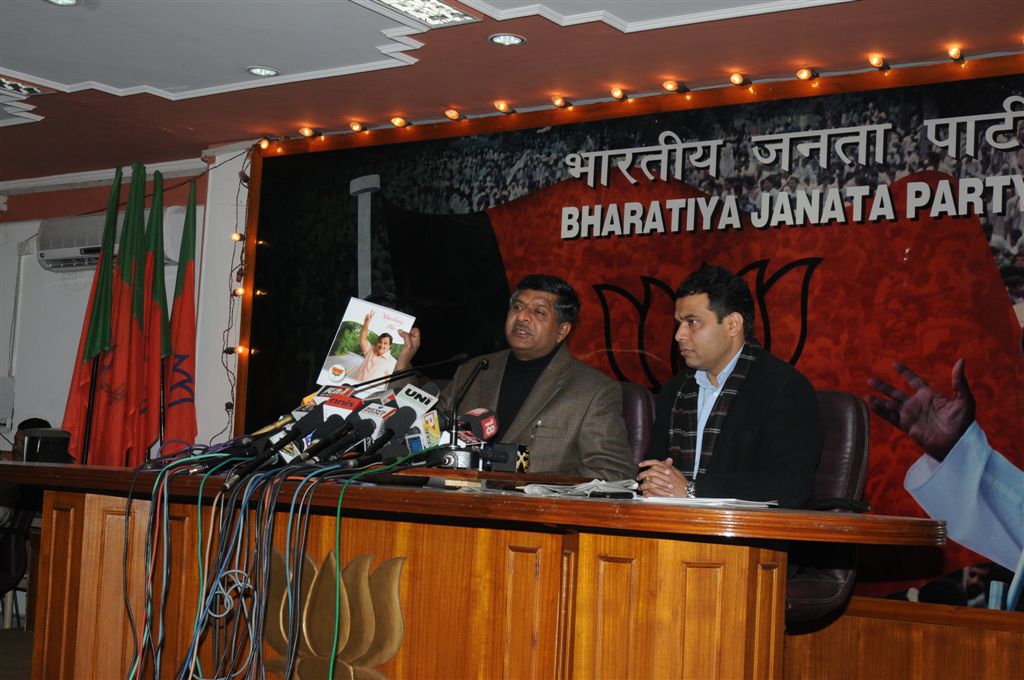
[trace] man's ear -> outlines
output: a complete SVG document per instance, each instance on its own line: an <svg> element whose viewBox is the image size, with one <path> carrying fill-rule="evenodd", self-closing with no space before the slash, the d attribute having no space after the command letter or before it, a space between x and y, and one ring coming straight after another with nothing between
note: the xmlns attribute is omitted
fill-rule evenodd
<svg viewBox="0 0 1024 680"><path fill-rule="evenodd" d="M559 327L558 342L562 342L570 333L573 325L569 322L562 322Z"/></svg>
<svg viewBox="0 0 1024 680"><path fill-rule="evenodd" d="M737 312L731 312L726 318L727 333L731 336L729 337L744 336L743 318L741 314Z"/></svg>

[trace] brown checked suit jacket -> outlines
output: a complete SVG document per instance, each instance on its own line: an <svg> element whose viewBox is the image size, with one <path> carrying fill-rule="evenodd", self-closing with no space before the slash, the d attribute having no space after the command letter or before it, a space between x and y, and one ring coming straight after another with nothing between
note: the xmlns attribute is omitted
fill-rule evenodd
<svg viewBox="0 0 1024 680"><path fill-rule="evenodd" d="M622 398L619 384L573 357L564 344L541 375L512 423L503 430L502 441L528 446L530 450L530 472L545 472L578 475L607 480L634 478L637 472L628 445L622 413ZM450 401L461 388L480 359L488 359L489 369L480 372L457 408L459 412L480 407L496 410L502 379L510 351L506 350L476 358L459 367L452 381L441 394L442 408L451 409Z"/></svg>

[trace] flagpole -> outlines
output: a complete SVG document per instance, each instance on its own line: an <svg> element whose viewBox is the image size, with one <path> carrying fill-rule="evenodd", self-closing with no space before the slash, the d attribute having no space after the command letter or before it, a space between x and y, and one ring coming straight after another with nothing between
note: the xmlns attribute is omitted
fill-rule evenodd
<svg viewBox="0 0 1024 680"><path fill-rule="evenodd" d="M84 431L80 459L79 461L81 465L87 464L92 424L98 368L99 354L91 359L91 375L87 405Z"/></svg>

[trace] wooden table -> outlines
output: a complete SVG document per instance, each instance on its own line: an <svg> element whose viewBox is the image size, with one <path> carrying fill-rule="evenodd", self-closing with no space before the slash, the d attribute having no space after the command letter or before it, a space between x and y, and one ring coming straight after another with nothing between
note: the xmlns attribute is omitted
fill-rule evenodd
<svg viewBox="0 0 1024 680"><path fill-rule="evenodd" d="M352 565L360 554L371 553L370 570L393 558L402 558L395 605L400 611L400 647L376 669L390 678L662 678L781 678L786 553L779 541L813 541L936 546L945 542L945 526L940 522L911 518L770 509L687 508L646 502L528 497L518 492L482 492L382 486L348 488L342 503L341 565ZM116 468L0 463L3 478L46 487L33 676L37 678L123 678L132 643L122 601L122 560L125 508L132 472ZM172 486L170 575L164 651L164 676L169 678L190 640L198 586L196 567L199 477L176 479ZM318 565L333 551L339 485L324 485L313 500L316 515L310 525L307 554ZM141 603L142 567L148 500L133 500L130 510L128 588L133 600ZM148 494L156 475L139 474L135 488ZM215 479L206 486L204 514L219 486Z"/></svg>

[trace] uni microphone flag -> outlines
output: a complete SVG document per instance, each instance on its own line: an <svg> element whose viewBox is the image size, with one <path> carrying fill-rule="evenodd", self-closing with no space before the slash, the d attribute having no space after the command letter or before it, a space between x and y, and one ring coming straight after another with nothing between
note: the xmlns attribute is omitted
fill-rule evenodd
<svg viewBox="0 0 1024 680"><path fill-rule="evenodd" d="M90 445L88 464L126 466L136 459L141 463L142 457L131 452L138 448L134 428L141 400L136 371L141 371L143 290L143 261L145 168L136 162L132 168L132 179L113 279L113 299L111 317L111 341L109 349L100 355L92 420L95 437Z"/></svg>
<svg viewBox="0 0 1024 680"><path fill-rule="evenodd" d="M141 455L142 459L128 464L135 465L144 463L145 454L160 437L161 408L163 360L170 352L170 332L167 316L166 288L164 275L162 175L159 171L154 173L153 192L145 238L144 262L142 286L143 320L143 337L142 368L136 374L136 391L141 397L136 425L135 441L138 445L133 458Z"/></svg>
<svg viewBox="0 0 1024 680"><path fill-rule="evenodd" d="M194 389L196 333L195 300L195 268L194 264L196 213L196 188L194 180L190 186L179 256L176 282L171 314L170 349L170 360L165 363L164 394L164 455L172 454L194 443L197 430Z"/></svg>
<svg viewBox="0 0 1024 680"><path fill-rule="evenodd" d="M99 259L94 272L89 300L86 307L84 321L61 428L70 433L68 452L76 460L82 461L85 430L90 416L90 393L93 380L92 363L96 356L110 345L111 327L112 282L114 259L114 248L122 174L121 168L117 168L109 197Z"/></svg>

